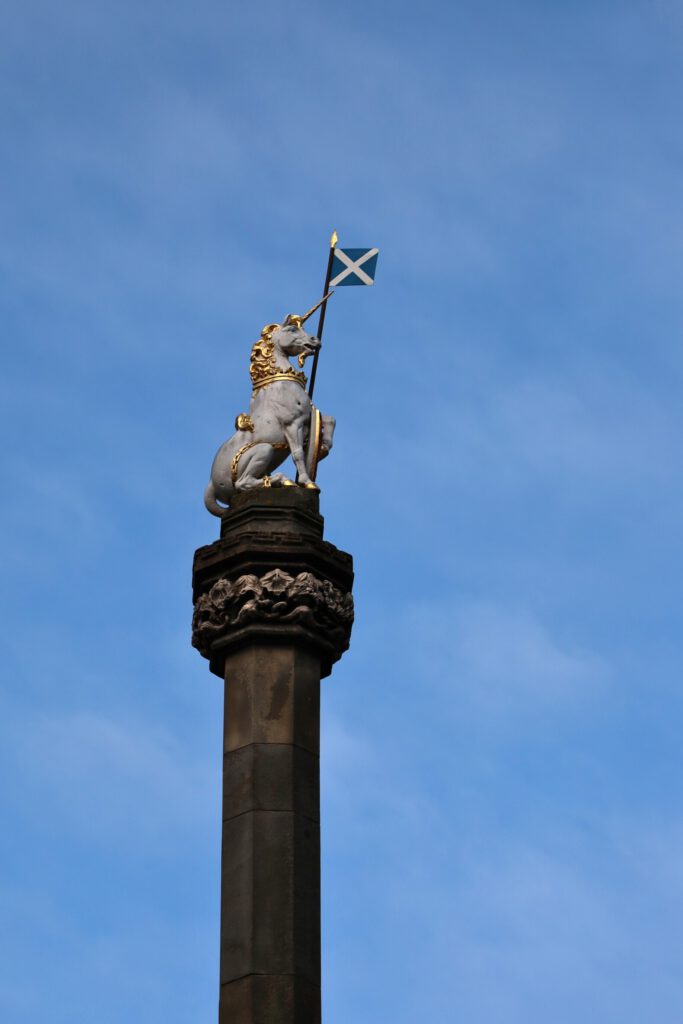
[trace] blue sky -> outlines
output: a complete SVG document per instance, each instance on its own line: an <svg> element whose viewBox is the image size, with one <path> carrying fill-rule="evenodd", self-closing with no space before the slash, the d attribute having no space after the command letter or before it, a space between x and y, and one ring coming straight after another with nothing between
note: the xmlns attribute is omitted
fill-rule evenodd
<svg viewBox="0 0 683 1024"><path fill-rule="evenodd" d="M8 2L0 15L0 318L3 343L3 681L0 699L0 1017L8 1022L183 1024L216 1016L221 688L189 643L192 550L217 534L201 500L213 455L248 398L247 354L262 325L319 297L328 237L381 248L375 289L342 290L330 305L316 397L339 420L334 454L320 470L327 538L355 555L357 618L351 650L323 686L324 998L326 1024L463 1020L470 1024L680 1024L683 1015L680 581L683 567L681 457L683 165L681 5L667 2L278 4L43 2Z"/></svg>

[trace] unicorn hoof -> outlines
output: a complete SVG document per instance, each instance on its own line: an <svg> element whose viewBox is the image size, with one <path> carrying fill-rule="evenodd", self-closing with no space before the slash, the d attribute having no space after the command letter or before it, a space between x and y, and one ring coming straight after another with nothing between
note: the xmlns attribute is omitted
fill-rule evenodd
<svg viewBox="0 0 683 1024"><path fill-rule="evenodd" d="M314 483L310 482L304 485L305 489L315 490L313 491L319 492L320 488Z"/></svg>

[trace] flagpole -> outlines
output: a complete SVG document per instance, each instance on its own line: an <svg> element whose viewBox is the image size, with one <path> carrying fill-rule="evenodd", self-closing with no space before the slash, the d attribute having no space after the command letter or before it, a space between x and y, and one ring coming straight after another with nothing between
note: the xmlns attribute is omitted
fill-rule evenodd
<svg viewBox="0 0 683 1024"><path fill-rule="evenodd" d="M330 239L330 249L323 293L327 297L328 293L336 245L338 241L337 231L334 230ZM312 400L316 377L319 355L319 348L314 354L311 372L309 391L309 396ZM321 308L317 333L317 337L321 342L323 332L327 302L326 297Z"/></svg>

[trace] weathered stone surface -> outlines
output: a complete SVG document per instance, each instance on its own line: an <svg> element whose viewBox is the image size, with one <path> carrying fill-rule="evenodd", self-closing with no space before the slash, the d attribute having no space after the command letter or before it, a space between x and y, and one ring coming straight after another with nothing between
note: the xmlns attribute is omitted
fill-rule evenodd
<svg viewBox="0 0 683 1024"><path fill-rule="evenodd" d="M320 660L318 655L301 647L282 644L255 645L232 652L226 659L226 688L224 750L234 750L251 743L292 744L319 755Z"/></svg>
<svg viewBox="0 0 683 1024"><path fill-rule="evenodd" d="M315 755L299 747L288 744L257 743L224 753L224 814L228 817L235 817L251 810L262 811L286 811L295 812L317 822L319 814L319 761Z"/></svg>
<svg viewBox="0 0 683 1024"><path fill-rule="evenodd" d="M295 976L252 976L222 986L219 1024L240 1024L247 1021L253 1024L321 1024L321 991L319 987Z"/></svg>
<svg viewBox="0 0 683 1024"><path fill-rule="evenodd" d="M193 596L195 601L221 577L232 579L247 573L262 575L274 567L294 575L307 570L321 579L327 579L342 590L350 591L353 579L353 564L351 556L323 539L324 520L319 513L319 497L317 493L299 488L273 488L246 492L236 495L230 508L221 519L221 540L196 550L193 573Z"/></svg>
<svg viewBox="0 0 683 1024"><path fill-rule="evenodd" d="M221 984L250 975L294 975L320 985L320 902L319 753L320 656L297 645L275 645L253 645L230 652L225 663L225 696L222 883L221 892Z"/></svg>
<svg viewBox="0 0 683 1024"><path fill-rule="evenodd" d="M224 820L221 901L221 984L251 974L295 974L320 985L320 835L318 822L291 812L255 811Z"/></svg>

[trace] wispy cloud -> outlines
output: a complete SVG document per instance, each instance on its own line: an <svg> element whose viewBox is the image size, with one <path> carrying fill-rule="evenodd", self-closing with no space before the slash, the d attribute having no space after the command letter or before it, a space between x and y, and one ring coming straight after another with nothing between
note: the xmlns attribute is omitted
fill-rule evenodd
<svg viewBox="0 0 683 1024"><path fill-rule="evenodd" d="M681 855L680 822L661 820L654 823L632 816L610 821L577 822L557 808L557 815L527 830L525 839L502 824L480 822L476 837L462 829L460 820L425 818L409 829L401 817L378 833L366 828L363 856L330 865L336 887L333 912L344 916L346 900L351 921L361 922L368 939L361 957L344 931L330 943L331 1022L343 1021L346 1006L360 1003L371 1013L382 1012L402 1024L422 1015L446 1020L455 1012L474 1022L520 1022L543 1019L549 1012L557 1023L640 1020L652 1012L668 1024L675 1024L683 1008L683 990L677 920L669 867ZM381 863L381 871L370 870L368 861Z"/></svg>
<svg viewBox="0 0 683 1024"><path fill-rule="evenodd" d="M403 630L409 630L412 638L412 672L419 672L439 694L440 698L449 697L463 710L468 707L471 713L501 716L535 715L578 708L603 696L611 674L608 662L599 654L558 638L527 608L480 602L463 602L449 606L442 603L415 605L405 612Z"/></svg>
<svg viewBox="0 0 683 1024"><path fill-rule="evenodd" d="M100 712L82 711L69 713L35 716L16 723L9 743L15 774L22 779L22 789L29 800L47 804L51 809L52 827L97 844L115 841L120 848L143 841L147 848L166 844L171 832L176 843L192 829L210 827L218 820L219 796L219 772L216 765L164 729L106 716Z"/></svg>
<svg viewBox="0 0 683 1024"><path fill-rule="evenodd" d="M217 957L217 921L199 906L191 914L169 914L144 897L132 902L114 873L108 873L107 882L119 908L114 914L109 907L92 907L82 920L74 907L53 901L39 884L33 890L0 888L0 906L4 925L12 940L3 943L3 971L0 980L0 1009L13 1024L31 1024L41 1012L46 988L55 1002L55 1020L67 1022L83 1015L111 1024L143 1015L147 1020L173 1019L178 1021L210 1016L217 1003L218 974ZM41 984L26 983L27 964L40 963ZM184 992L174 992L167 980L178 972L185 978ZM97 917L97 927L92 927L92 917Z"/></svg>

